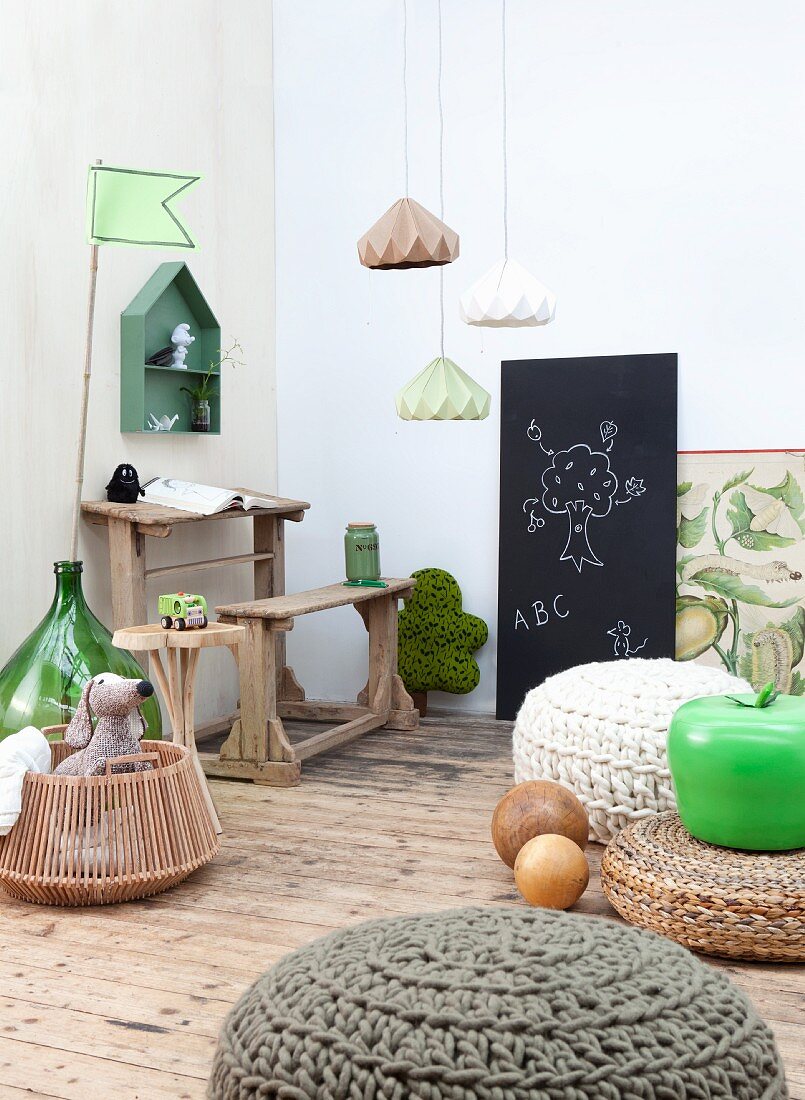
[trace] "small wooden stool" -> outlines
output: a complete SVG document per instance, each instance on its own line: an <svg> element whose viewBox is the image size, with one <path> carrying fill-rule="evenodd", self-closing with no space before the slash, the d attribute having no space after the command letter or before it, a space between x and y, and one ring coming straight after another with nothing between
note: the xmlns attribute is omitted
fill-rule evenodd
<svg viewBox="0 0 805 1100"><path fill-rule="evenodd" d="M223 622L236 623L246 633L240 659L241 712L219 754L202 753L201 761L207 775L247 779L272 785L289 786L300 782L301 762L327 749L345 744L364 733L382 727L401 730L417 729L419 715L397 672L397 600L410 595L417 581L411 577L402 579L384 578L387 587L353 587L337 584L293 594L215 608ZM368 682L355 703L308 700L292 669L284 664L284 635L293 628L294 617L352 604L362 617L369 636ZM341 723L292 745L283 726L282 717Z"/></svg>
<svg viewBox="0 0 805 1100"><path fill-rule="evenodd" d="M202 648L227 646L238 661L238 644L244 640L245 632L241 626L212 622L203 629L192 629L183 631L167 630L157 623L118 629L113 636L113 645L135 652L146 651L151 659L151 670L163 696L170 717L174 743L185 747L190 751L206 802L217 833L223 832L197 752L194 729L194 691L199 652ZM167 675L160 655L162 649L167 651L168 670Z"/></svg>

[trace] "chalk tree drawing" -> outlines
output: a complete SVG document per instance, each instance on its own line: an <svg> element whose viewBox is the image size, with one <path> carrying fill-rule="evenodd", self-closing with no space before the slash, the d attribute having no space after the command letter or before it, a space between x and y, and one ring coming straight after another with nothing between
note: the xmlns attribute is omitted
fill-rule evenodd
<svg viewBox="0 0 805 1100"><path fill-rule="evenodd" d="M646 489L642 478L630 477L623 484L624 497L617 498L619 481L611 467L609 453L612 449L618 429L612 420L602 421L599 429L603 450L594 450L586 444L578 443L557 452L544 446L540 428L532 418L526 434L552 460L541 474L542 491L540 496L528 498L523 504L523 512L529 515L528 532L533 533L545 524L536 513L540 507L551 515L567 515L568 531L566 544L559 560L571 560L580 573L585 562L599 567L603 565L590 545L588 526L590 520L603 518L610 514L613 505L620 506L644 494Z"/></svg>
<svg viewBox="0 0 805 1100"><path fill-rule="evenodd" d="M614 652L616 657L628 657L633 656L641 650L647 643L647 638L638 646L632 650L630 640L631 630L631 626L619 620L614 628L607 631L607 634L614 638Z"/></svg>

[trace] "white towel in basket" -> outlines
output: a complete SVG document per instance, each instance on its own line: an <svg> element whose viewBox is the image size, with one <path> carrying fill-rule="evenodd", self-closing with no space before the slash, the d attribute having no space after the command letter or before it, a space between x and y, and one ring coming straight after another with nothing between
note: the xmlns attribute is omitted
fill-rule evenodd
<svg viewBox="0 0 805 1100"><path fill-rule="evenodd" d="M51 770L51 754L49 742L41 732L31 725L19 732L8 736L0 742L0 836L6 836L16 823L21 811L21 795L24 777L28 771L49 774Z"/></svg>

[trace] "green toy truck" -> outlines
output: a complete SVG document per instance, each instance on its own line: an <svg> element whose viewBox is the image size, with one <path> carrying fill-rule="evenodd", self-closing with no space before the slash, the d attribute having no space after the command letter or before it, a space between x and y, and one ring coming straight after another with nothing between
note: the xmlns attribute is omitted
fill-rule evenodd
<svg viewBox="0 0 805 1100"><path fill-rule="evenodd" d="M165 629L174 629L180 631L190 628L204 629L208 624L206 599L201 595L179 592L159 596L158 605L158 611L161 617L161 626Z"/></svg>

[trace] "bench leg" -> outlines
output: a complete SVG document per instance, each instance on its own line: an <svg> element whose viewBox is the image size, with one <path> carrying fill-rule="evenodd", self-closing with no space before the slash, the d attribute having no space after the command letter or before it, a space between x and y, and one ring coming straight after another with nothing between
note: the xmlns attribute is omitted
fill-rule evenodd
<svg viewBox="0 0 805 1100"><path fill-rule="evenodd" d="M208 766L208 774L220 774L229 765L232 776L254 779L258 782L279 782L283 785L293 785L299 781L300 768L277 711L277 633L268 621L256 619L239 619L237 623L245 628L246 636L240 647L240 715L222 748L219 767Z"/></svg>
<svg viewBox="0 0 805 1100"><path fill-rule="evenodd" d="M396 597L391 596L355 605L362 617L369 633L369 676L367 684L358 696L358 703L368 707L376 713L386 713L385 729L410 730L418 728L419 714L397 671L398 649L398 607Z"/></svg>
<svg viewBox="0 0 805 1100"><path fill-rule="evenodd" d="M369 636L368 707L377 714L386 714L391 708L392 676L396 668L397 634L397 600L387 596L369 601L366 606L365 621Z"/></svg>
<svg viewBox="0 0 805 1100"><path fill-rule="evenodd" d="M388 720L384 726L388 729L406 731L414 730L419 728L419 712L399 675L395 673L392 682L392 705Z"/></svg>
<svg viewBox="0 0 805 1100"><path fill-rule="evenodd" d="M280 686L278 697L280 701L297 702L304 701L306 697L304 689L297 679L292 668L286 665L280 669L280 676L279 680Z"/></svg>

